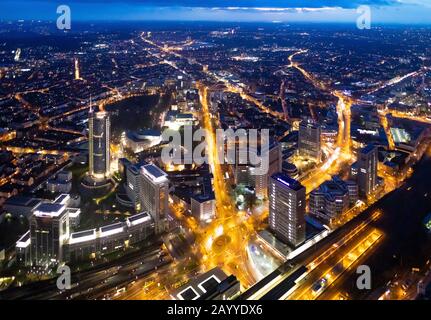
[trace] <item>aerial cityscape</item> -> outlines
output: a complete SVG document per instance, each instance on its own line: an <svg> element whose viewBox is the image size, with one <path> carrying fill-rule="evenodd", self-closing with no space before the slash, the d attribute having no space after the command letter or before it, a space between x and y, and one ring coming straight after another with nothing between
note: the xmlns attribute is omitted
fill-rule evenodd
<svg viewBox="0 0 431 320"><path fill-rule="evenodd" d="M431 296L431 2L423 0L317 1L240 0L236 1L162 1L158 4L130 0L109 2L72 0L62 5L46 1L4 1L0 6L0 300L429 300Z"/></svg>

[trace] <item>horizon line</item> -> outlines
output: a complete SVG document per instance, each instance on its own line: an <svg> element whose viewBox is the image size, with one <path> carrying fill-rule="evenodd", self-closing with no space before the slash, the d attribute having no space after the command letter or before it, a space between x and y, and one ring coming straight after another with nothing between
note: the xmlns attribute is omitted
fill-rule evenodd
<svg viewBox="0 0 431 320"><path fill-rule="evenodd" d="M201 22L227 24L235 23L264 24L274 25L299 24L326 24L349 25L356 26L356 24L348 21L321 21L323 20L315 21L311 20L293 21L282 21L254 20L230 20L204 19L200 20L184 19L180 20L176 19L144 19L140 20L136 19L105 19L76 19L73 21L80 23L93 23L97 22L112 23L126 23L130 22L137 23L137 22L142 23L148 22L149 23L157 22L194 23L203 23ZM375 26L431 26L431 22L415 22L411 23L409 22L382 21L371 24ZM4 23L35 22L56 23L56 19L0 19L0 23Z"/></svg>

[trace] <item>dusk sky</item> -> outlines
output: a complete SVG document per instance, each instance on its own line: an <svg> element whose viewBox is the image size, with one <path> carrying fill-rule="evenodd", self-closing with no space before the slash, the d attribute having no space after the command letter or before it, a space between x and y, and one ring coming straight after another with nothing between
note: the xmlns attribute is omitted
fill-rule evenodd
<svg viewBox="0 0 431 320"><path fill-rule="evenodd" d="M247 21L268 21L293 22L297 21L334 22L354 22L359 15L356 11L360 5L369 5L372 10L372 21L376 23L431 24L431 0L200 0L160 0L156 1L148 0L69 0L59 1L37 0L0 0L0 20L34 19L47 20L57 20L56 7L64 3L71 8L72 20L140 20L145 21L154 20Z"/></svg>

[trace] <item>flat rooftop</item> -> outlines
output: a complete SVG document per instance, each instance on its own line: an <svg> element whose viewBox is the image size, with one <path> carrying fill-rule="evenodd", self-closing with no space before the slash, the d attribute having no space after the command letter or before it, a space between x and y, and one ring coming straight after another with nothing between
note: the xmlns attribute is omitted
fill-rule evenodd
<svg viewBox="0 0 431 320"><path fill-rule="evenodd" d="M105 226L100 228L100 236L103 237L109 236L112 235L123 232L124 230L124 224L123 222L119 222L109 225Z"/></svg>
<svg viewBox="0 0 431 320"><path fill-rule="evenodd" d="M93 229L76 232L72 233L69 240L69 244L75 244L93 240L108 237L120 233L127 231L126 227L128 222L132 226L133 226L147 222L152 220L151 216L146 212L145 212L132 216L126 219L126 221L116 223L100 227L99 229Z"/></svg>
<svg viewBox="0 0 431 320"><path fill-rule="evenodd" d="M17 241L16 246L16 247L21 248L25 248L29 246L31 241L30 238L30 231L28 231Z"/></svg>
<svg viewBox="0 0 431 320"><path fill-rule="evenodd" d="M163 180L167 175L165 172L155 165L153 164L148 164L143 166L142 165L141 169L143 172L145 174L155 181Z"/></svg>
<svg viewBox="0 0 431 320"><path fill-rule="evenodd" d="M196 277L192 279L187 283L176 290L171 294L171 297L176 300L196 300L203 295L217 287L219 283L220 283L228 277L220 268L216 267L207 272Z"/></svg>
<svg viewBox="0 0 431 320"><path fill-rule="evenodd" d="M91 241L97 238L96 231L96 229L90 229L92 230L88 230L72 233L70 238L69 240L69 244L84 243L82 242Z"/></svg>
<svg viewBox="0 0 431 320"><path fill-rule="evenodd" d="M21 206L34 207L40 203L42 201L41 200L30 197L20 196L13 196L6 200L4 204L7 205Z"/></svg>
<svg viewBox="0 0 431 320"><path fill-rule="evenodd" d="M298 181L290 177L286 174L282 173L277 173L273 175L272 174L271 178L280 182L288 187L293 190L298 191L305 187Z"/></svg>
<svg viewBox="0 0 431 320"><path fill-rule="evenodd" d="M188 119L192 120L194 118L193 115L194 114L188 113L180 113L176 115L176 118L179 119Z"/></svg>
<svg viewBox="0 0 431 320"><path fill-rule="evenodd" d="M92 230L88 230L76 232L71 234L71 238L74 239L75 239L79 238L93 235L95 233L95 229L90 229Z"/></svg>
<svg viewBox="0 0 431 320"><path fill-rule="evenodd" d="M69 194L63 194L59 195L55 200L54 203L61 204L63 204L70 199L70 198Z"/></svg>
<svg viewBox="0 0 431 320"><path fill-rule="evenodd" d="M50 217L59 216L65 209L66 208L64 204L54 203L43 203L36 207L34 211L34 215L39 216L52 216Z"/></svg>
<svg viewBox="0 0 431 320"><path fill-rule="evenodd" d="M377 147L371 144L369 145L365 146L367 147L362 148L360 152L363 154L367 154L373 151L373 150Z"/></svg>
<svg viewBox="0 0 431 320"><path fill-rule="evenodd" d="M196 201L200 203L203 203L207 201L215 200L215 196L213 192L208 192L210 193L198 194L191 197Z"/></svg>
<svg viewBox="0 0 431 320"><path fill-rule="evenodd" d="M150 214L146 212L142 212L144 213L137 214L127 218L127 220L131 225L135 225L149 221L152 219Z"/></svg>

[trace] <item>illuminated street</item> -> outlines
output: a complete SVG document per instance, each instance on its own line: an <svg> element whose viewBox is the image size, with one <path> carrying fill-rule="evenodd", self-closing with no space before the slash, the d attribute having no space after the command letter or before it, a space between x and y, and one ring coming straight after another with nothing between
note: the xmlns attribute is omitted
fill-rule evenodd
<svg viewBox="0 0 431 320"><path fill-rule="evenodd" d="M300 4L255 1L200 3L194 1L162 4L115 0L101 6L94 0L57 6L42 0L36 5L26 1L6 1L0 8L4 16L0 21L0 278L0 300L234 300L234 304L246 300L278 300L427 300L431 293L431 71L429 18L431 7L423 1L369 1L363 5L342 0L334 4L327 1ZM195 307L189 309L176 306L163 312L171 317L192 316L196 318L210 311ZM256 306L247 301L241 309L216 309L219 314L232 316L246 313ZM364 289L358 285L361 266L373 285Z"/></svg>

